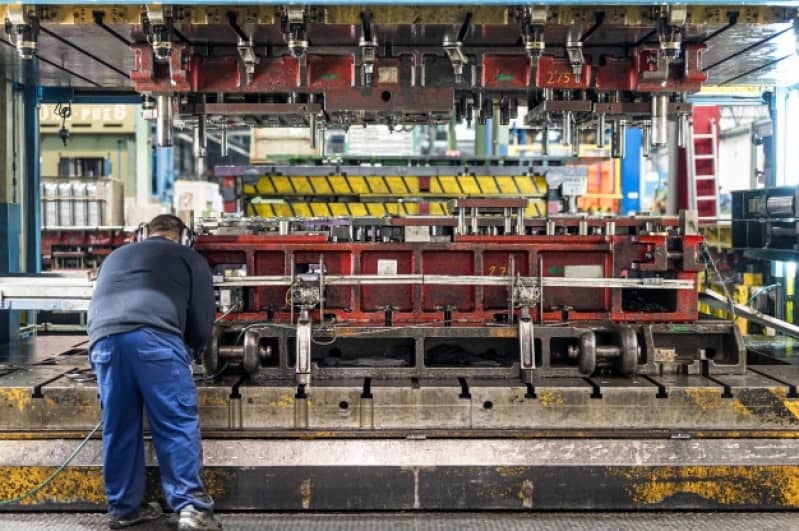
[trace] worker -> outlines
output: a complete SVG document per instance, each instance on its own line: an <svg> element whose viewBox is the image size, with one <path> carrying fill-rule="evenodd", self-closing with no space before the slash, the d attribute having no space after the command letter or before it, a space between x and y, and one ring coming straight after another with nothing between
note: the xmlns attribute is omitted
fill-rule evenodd
<svg viewBox="0 0 799 531"><path fill-rule="evenodd" d="M213 515L213 501L205 490L202 479L202 454L196 392L191 369L193 355L210 341L215 314L215 303L212 278L207 262L192 248L193 235L178 217L160 214L138 230L137 242L121 247L110 254L101 267L88 311L88 332L90 340L90 357L98 379L103 420L104 478L109 507L109 528L118 529L161 518L162 508L156 501L142 506L145 489L145 472L142 409L146 411L159 466L162 486L166 501L172 510L179 513L178 530L219 530L222 526Z"/></svg>

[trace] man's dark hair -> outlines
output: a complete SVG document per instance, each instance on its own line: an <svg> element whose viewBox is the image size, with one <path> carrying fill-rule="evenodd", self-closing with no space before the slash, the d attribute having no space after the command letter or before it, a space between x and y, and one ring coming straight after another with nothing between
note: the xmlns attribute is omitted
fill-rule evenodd
<svg viewBox="0 0 799 531"><path fill-rule="evenodd" d="M174 215L166 214L161 214L152 219L149 223L149 234L160 233L171 233L178 237L180 236L185 226L182 220Z"/></svg>

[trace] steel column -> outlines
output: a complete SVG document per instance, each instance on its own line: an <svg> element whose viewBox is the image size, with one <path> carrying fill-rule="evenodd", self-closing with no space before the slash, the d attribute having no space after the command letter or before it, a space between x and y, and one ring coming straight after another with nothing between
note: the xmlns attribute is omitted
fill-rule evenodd
<svg viewBox="0 0 799 531"><path fill-rule="evenodd" d="M24 234L25 264L24 268L26 272L31 273L41 272L41 222L40 199L40 143L39 120L39 91L37 86L24 86L23 91L24 152L23 171L24 186L23 203L23 212L24 218L21 223Z"/></svg>
<svg viewBox="0 0 799 531"><path fill-rule="evenodd" d="M0 203L0 273L12 273L19 272L19 245L20 223L20 209L18 204L8 203ZM16 339L18 328L18 319L17 312L0 311L0 345L4 344Z"/></svg>

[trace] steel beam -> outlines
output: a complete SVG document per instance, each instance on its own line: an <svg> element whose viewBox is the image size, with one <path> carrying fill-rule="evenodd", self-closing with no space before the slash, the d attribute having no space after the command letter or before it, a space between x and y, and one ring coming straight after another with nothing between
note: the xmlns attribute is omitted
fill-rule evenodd
<svg viewBox="0 0 799 531"><path fill-rule="evenodd" d="M620 441L597 439L578 442L561 440L541 441L479 439L469 441L441 440L352 441L204 441L205 483L220 510L385 510L612 510L669 509L758 510L797 509L799 502L793 487L799 478L796 441L719 440L715 441L654 440ZM103 490L100 441L92 441L74 466L67 468L53 483L23 504L3 507L10 510L104 509L106 501ZM9 479L0 486L0 498L10 498L33 487L39 479L47 476L70 452L73 445L58 441L8 441L0 445L0 474ZM157 470L150 457L146 501L160 498ZM148 445L146 455L155 455Z"/></svg>

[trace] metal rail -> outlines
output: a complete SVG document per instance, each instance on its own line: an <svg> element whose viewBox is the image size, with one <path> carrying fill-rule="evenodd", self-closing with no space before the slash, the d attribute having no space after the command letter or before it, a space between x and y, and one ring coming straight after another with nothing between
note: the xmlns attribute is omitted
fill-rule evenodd
<svg viewBox="0 0 799 531"><path fill-rule="evenodd" d="M732 311L738 317L744 318L765 326L773 328L779 332L792 337L799 338L799 327L787 322L765 314L745 305L736 303L730 301L723 295L715 291L706 288L700 295L700 302L709 304L712 307L728 311Z"/></svg>
<svg viewBox="0 0 799 531"><path fill-rule="evenodd" d="M405 285L509 286L514 282L522 282L529 286L585 288L627 288L660 290L667 289L696 289L693 280L682 280L655 278L635 279L624 278L518 277L514 280L509 277L473 275L468 276L409 274L405 275L325 275L324 286ZM48 310L85 311L92 296L94 283L88 279L26 275L20 276L0 277L0 310ZM281 275L277 276L254 276L215 280L215 288L228 288L290 286L294 280L292 276Z"/></svg>

